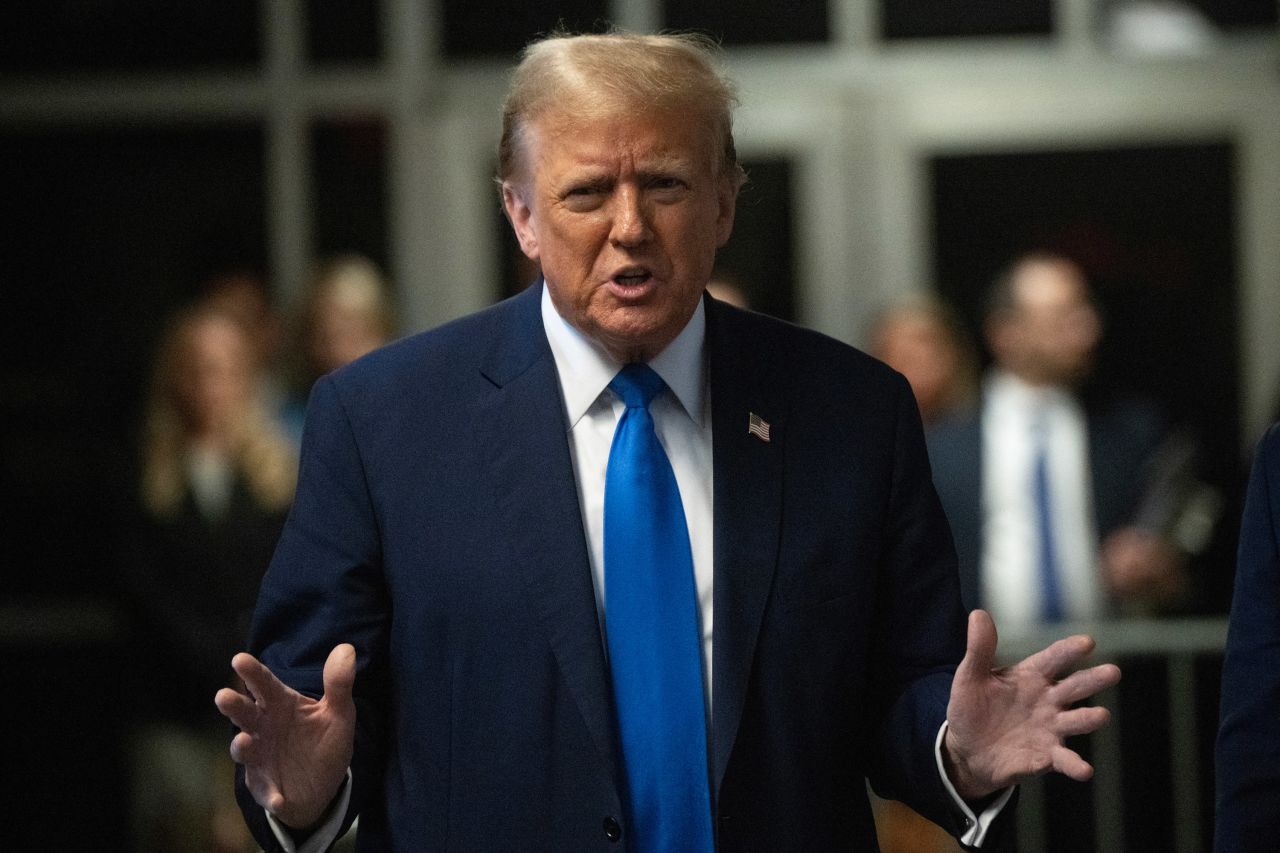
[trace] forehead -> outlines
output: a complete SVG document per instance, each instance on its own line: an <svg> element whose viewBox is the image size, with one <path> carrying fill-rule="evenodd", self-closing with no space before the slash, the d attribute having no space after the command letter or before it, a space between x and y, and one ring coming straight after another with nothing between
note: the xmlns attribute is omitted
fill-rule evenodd
<svg viewBox="0 0 1280 853"><path fill-rule="evenodd" d="M627 107L608 110L594 109L589 105L583 109L566 108L543 114L529 122L525 135L526 161L535 175L565 170L598 168L612 170L622 166L651 169L667 166L714 170L714 135L710 120L693 111L672 109Z"/></svg>
<svg viewBox="0 0 1280 853"><path fill-rule="evenodd" d="M1052 309L1060 306L1080 304L1088 301L1086 285L1079 271L1072 264L1056 261L1034 261L1026 264L1018 272L1015 282L1015 296L1024 308L1039 308Z"/></svg>

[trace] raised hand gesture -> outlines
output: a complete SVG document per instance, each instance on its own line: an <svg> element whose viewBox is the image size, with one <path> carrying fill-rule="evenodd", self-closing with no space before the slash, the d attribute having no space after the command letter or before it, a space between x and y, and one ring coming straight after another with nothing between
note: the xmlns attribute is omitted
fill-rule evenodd
<svg viewBox="0 0 1280 853"><path fill-rule="evenodd" d="M356 660L354 647L342 643L331 651L323 670L323 697L315 700L286 686L262 663L246 652L234 656L232 666L246 686L249 696L225 687L214 696L217 708L241 730L231 741L232 758L244 767L246 785L258 804L291 829L306 830L320 821L338 792L352 760L356 713L352 694Z"/></svg>
<svg viewBox="0 0 1280 853"><path fill-rule="evenodd" d="M1120 669L1107 663L1061 676L1077 667L1095 648L1092 638L1082 635L1068 637L1010 667L994 668L997 639L995 624L985 611L977 610L969 615L967 653L955 672L947 714L948 728L943 744L948 773L959 795L972 802L1013 784L1053 771L1082 782L1092 776L1093 767L1064 745L1065 737L1092 732L1106 723L1110 713L1102 707L1071 707L1120 681Z"/></svg>

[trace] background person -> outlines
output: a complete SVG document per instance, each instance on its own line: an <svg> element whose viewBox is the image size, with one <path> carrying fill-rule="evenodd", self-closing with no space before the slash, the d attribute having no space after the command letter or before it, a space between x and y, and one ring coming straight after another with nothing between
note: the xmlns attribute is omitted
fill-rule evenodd
<svg viewBox="0 0 1280 853"><path fill-rule="evenodd" d="M206 304L181 312L169 325L158 350L142 439L139 519L131 534L126 576L148 657L133 695L148 698L137 706L147 710L133 749L138 850L241 850L252 844L234 816L234 804L225 792L231 768L225 752L225 727L208 702L209 691L228 683L225 660L243 644L259 584L280 533L297 478L293 451L257 397L259 366L249 334L234 316Z"/></svg>
<svg viewBox="0 0 1280 853"><path fill-rule="evenodd" d="M1067 619L1090 620L1121 612L1144 612L1176 605L1187 590L1186 556L1163 531L1164 521L1136 524L1156 485L1152 466L1168 434L1152 406L1132 398L1095 399L1084 393L1103 328L1081 268L1065 257L1037 252L1020 258L993 285L986 308L985 331L994 362L983 383L981 405L969 415L938 424L928 435L933 477L954 534L966 607L986 607L1005 626L1035 625Z"/></svg>
<svg viewBox="0 0 1280 853"><path fill-rule="evenodd" d="M1259 445L1249 483L1240 539L1239 554L1223 672L1219 730L1216 748L1216 803L1215 850L1243 853L1272 850L1280 833L1280 546L1280 515L1280 426L1272 426Z"/></svg>
<svg viewBox="0 0 1280 853"><path fill-rule="evenodd" d="M385 277L375 263L362 255L344 253L318 264L308 284L299 314L296 354L298 364L290 400L285 408L284 423L291 437L300 443L307 396L317 379L388 342L394 335L396 325L394 309Z"/></svg>
<svg viewBox="0 0 1280 853"><path fill-rule="evenodd" d="M973 343L953 310L937 298L926 296L900 302L889 307L877 317L870 334L870 353L903 374L910 384L926 428L950 416L968 413L976 403L978 395L978 360Z"/></svg>

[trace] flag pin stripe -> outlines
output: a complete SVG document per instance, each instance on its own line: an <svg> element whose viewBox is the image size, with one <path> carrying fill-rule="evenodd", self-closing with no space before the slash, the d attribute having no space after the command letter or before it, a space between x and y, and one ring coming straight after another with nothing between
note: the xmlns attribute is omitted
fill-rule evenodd
<svg viewBox="0 0 1280 853"><path fill-rule="evenodd" d="M765 442L770 442L770 424L755 413L749 413L748 428L748 433Z"/></svg>

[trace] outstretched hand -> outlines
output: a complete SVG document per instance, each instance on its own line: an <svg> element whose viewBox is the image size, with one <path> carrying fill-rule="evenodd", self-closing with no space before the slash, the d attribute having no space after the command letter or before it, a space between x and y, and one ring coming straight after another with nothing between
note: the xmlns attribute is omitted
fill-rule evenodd
<svg viewBox="0 0 1280 853"><path fill-rule="evenodd" d="M339 790L352 760L356 713L352 694L356 661L355 650L350 644L339 644L330 654L323 668L323 697L315 700L286 686L262 663L247 653L236 654L231 666L244 682L249 696L225 687L214 696L217 708L241 730L231 741L231 756L244 767L246 785L258 804L289 828L304 830L319 822Z"/></svg>
<svg viewBox="0 0 1280 853"><path fill-rule="evenodd" d="M955 672L947 714L948 725L943 752L949 775L960 797L973 801L1020 782L1054 770L1080 782L1091 778L1094 768L1063 743L1065 737L1093 732L1107 722L1110 713L1102 707L1071 707L1120 681L1120 669L1107 663L1058 677L1078 666L1094 649L1094 640L1082 634L1062 639L1010 667L994 668L997 640L995 625L988 613L978 609L969 615L967 653Z"/></svg>

